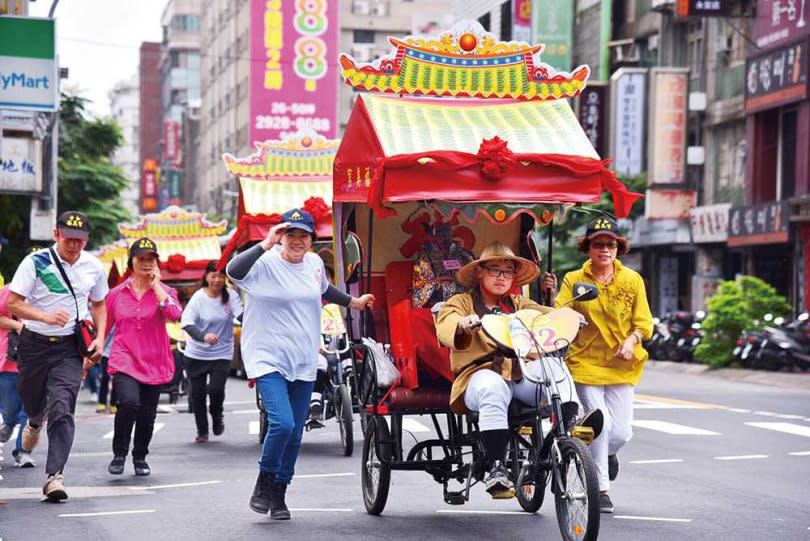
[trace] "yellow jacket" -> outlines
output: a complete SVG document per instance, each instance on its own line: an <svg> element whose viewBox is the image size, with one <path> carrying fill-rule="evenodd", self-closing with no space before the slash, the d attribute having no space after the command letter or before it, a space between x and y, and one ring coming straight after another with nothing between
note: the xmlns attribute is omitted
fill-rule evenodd
<svg viewBox="0 0 810 541"><path fill-rule="evenodd" d="M641 344L635 345L633 358L629 360L618 359L615 355L616 348L634 331L640 332L647 341L652 335L653 324L643 280L637 272L623 266L619 260L614 261L614 274L612 283L607 285L597 282L591 273L591 261L587 260L580 269L566 274L555 302L555 307L560 307L573 298L573 283L578 282L588 282L598 286L599 294L597 299L589 301L573 301L570 306L585 317L589 324L583 327L570 348L567 364L576 383L592 385L638 384L648 355Z"/></svg>

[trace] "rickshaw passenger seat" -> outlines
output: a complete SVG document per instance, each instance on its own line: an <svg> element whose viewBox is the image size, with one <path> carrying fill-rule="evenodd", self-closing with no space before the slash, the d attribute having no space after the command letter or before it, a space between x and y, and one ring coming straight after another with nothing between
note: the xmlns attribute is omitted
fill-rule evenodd
<svg viewBox="0 0 810 541"><path fill-rule="evenodd" d="M397 261L387 265L385 273L386 292L392 353L402 376L402 385L410 390L420 387L419 374L420 369L427 376L435 380L453 381L449 352L448 348L440 347L437 340L433 316L429 308L413 308L411 302L411 289L413 266L413 261Z"/></svg>

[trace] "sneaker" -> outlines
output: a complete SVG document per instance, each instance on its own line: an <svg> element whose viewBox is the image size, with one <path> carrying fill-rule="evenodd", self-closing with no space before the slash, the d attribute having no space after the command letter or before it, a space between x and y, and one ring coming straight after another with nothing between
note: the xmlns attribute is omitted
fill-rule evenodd
<svg viewBox="0 0 810 541"><path fill-rule="evenodd" d="M109 411L112 414L116 414L117 412L117 406L113 405L114 406L110 406Z"/></svg>
<svg viewBox="0 0 810 541"><path fill-rule="evenodd" d="M603 513L614 513L614 506L607 492L602 492L599 496L600 511Z"/></svg>
<svg viewBox="0 0 810 541"><path fill-rule="evenodd" d="M267 514L271 505L272 490L276 474L260 471L254 487L254 490L249 503L250 508L254 511L261 514Z"/></svg>
<svg viewBox="0 0 810 541"><path fill-rule="evenodd" d="M612 481L616 479L618 475L619 471L619 462L616 454L608 455L608 468L609 480Z"/></svg>
<svg viewBox="0 0 810 541"><path fill-rule="evenodd" d="M321 421L323 418L323 408L320 401L314 401L310 403L309 418L314 421Z"/></svg>
<svg viewBox="0 0 810 541"><path fill-rule="evenodd" d="M123 474L125 467L125 456L121 455L115 455L108 467L108 472L113 475L119 475Z"/></svg>
<svg viewBox="0 0 810 541"><path fill-rule="evenodd" d="M6 443L10 439L13 432L14 426L12 425L3 424L0 428L0 443Z"/></svg>
<svg viewBox="0 0 810 541"><path fill-rule="evenodd" d="M208 434L198 434L195 439L195 443L199 444L203 444L208 442L209 440Z"/></svg>
<svg viewBox="0 0 810 541"><path fill-rule="evenodd" d="M97 404L95 411L99 414L106 414L107 412L107 406L104 404Z"/></svg>
<svg viewBox="0 0 810 541"><path fill-rule="evenodd" d="M270 518L273 520L290 520L291 516L290 512L285 502L285 495L288 484L284 483L276 483L274 482L271 489L271 497Z"/></svg>
<svg viewBox="0 0 810 541"><path fill-rule="evenodd" d="M19 468L32 468L36 466L32 458L30 453L25 451L21 449L18 449L12 452L15 462L15 466Z"/></svg>
<svg viewBox="0 0 810 541"><path fill-rule="evenodd" d="M223 434L225 429L224 420L223 416L218 418L214 418L213 421L212 431L215 436L219 436Z"/></svg>
<svg viewBox="0 0 810 541"><path fill-rule="evenodd" d="M31 425L29 420L23 430L22 443L22 448L30 453L35 448L39 441L43 424L36 428Z"/></svg>
<svg viewBox="0 0 810 541"><path fill-rule="evenodd" d="M495 461L492 468L488 474L485 480L486 491L495 499L509 499L513 497L515 493L514 486L508 476L507 470L500 461Z"/></svg>
<svg viewBox="0 0 810 541"><path fill-rule="evenodd" d="M137 476L149 476L151 473L151 469L145 459L133 459L133 464L136 477Z"/></svg>
<svg viewBox="0 0 810 541"><path fill-rule="evenodd" d="M47 477L46 481L43 486L43 496L42 501L57 503L64 500L69 499L64 484L64 478L62 473L58 472Z"/></svg>
<svg viewBox="0 0 810 541"><path fill-rule="evenodd" d="M94 403L98 402L98 393L92 392L91 391L90 400L93 404Z"/></svg>

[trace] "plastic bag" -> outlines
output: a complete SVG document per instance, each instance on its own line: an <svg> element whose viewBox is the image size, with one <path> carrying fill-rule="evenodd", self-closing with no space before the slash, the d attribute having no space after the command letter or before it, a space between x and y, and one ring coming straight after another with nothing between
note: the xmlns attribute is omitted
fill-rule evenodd
<svg viewBox="0 0 810 541"><path fill-rule="evenodd" d="M393 385L400 376L399 372L386 352L381 344L372 339L364 337L362 340L363 344L369 349L373 360L377 378L378 387L383 388L387 388Z"/></svg>

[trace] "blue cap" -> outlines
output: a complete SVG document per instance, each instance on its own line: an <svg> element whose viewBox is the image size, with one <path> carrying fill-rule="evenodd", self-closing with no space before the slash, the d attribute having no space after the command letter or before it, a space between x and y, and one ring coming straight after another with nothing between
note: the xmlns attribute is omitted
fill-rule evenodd
<svg viewBox="0 0 810 541"><path fill-rule="evenodd" d="M301 229L309 233L314 235L315 231L314 229L315 225L313 217L307 212L298 208L294 208L282 214L281 222L286 222L290 224L287 229Z"/></svg>

